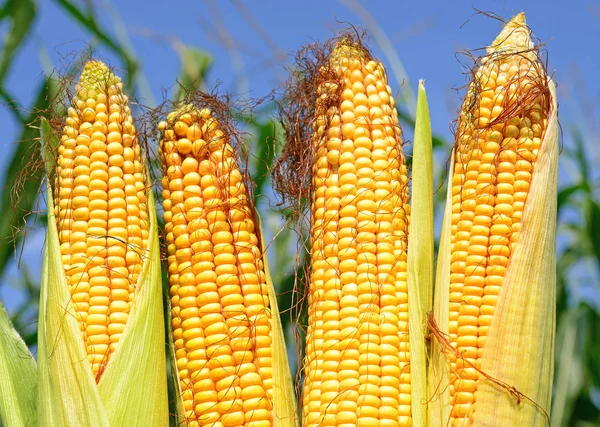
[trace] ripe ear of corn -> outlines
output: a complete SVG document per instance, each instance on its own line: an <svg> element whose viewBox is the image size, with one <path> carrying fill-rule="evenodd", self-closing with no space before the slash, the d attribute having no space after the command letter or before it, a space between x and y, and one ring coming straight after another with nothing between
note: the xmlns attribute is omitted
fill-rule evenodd
<svg viewBox="0 0 600 427"><path fill-rule="evenodd" d="M276 300L266 261L264 242L257 213L254 209L248 187L239 167L226 124L220 123L207 108L199 109L191 105L185 105L172 113L159 126L163 134L160 146L164 175L162 179L172 321L172 349L178 398L179 421L190 426L208 425L223 426L245 425L254 427L293 426L297 423L294 394Z"/></svg>
<svg viewBox="0 0 600 427"><path fill-rule="evenodd" d="M84 69L62 138L58 141L47 121L42 121L42 134L49 177L57 162L56 209L51 189L47 191L48 221L40 297L38 365L39 369L38 405L40 425L165 425L168 421L161 291L160 258L157 229L152 194L148 186L126 99L121 92L119 79L101 62L91 60ZM118 328L108 323L117 319ZM58 161L53 160L57 149L59 154Z"/></svg>
<svg viewBox="0 0 600 427"><path fill-rule="evenodd" d="M440 339L433 341L429 380L430 394L436 395L429 405L430 425L515 425L542 426L548 423L552 385L555 320L555 250L558 147L557 103L554 85L538 61L523 14L519 14L509 22L490 48L469 88L458 125L457 144L453 151L447 203L440 247L434 313Z"/></svg>
<svg viewBox="0 0 600 427"><path fill-rule="evenodd" d="M422 403L425 399L425 360L423 318L418 319L418 313L425 311L418 288L423 282L407 279L407 247L409 212L407 175L395 105L383 65L375 61L356 38L342 36L333 44L326 63L311 63L307 68L308 76L300 76L296 87L317 87L316 102L306 99L289 99L301 113L298 117L315 116L312 133L291 119L289 129L294 129L294 135L288 135L290 146L302 144L300 151L312 150L312 182L310 192L311 271L308 293L309 315L304 366L305 379L303 389L304 426L424 425L425 419ZM319 62L324 55L318 49L314 56ZM292 80L290 94L297 94ZM306 140L297 141L298 135L307 135ZM315 79L313 83L305 84L307 78ZM416 256L414 266L418 265L420 257ZM416 304L415 310L410 310L410 304Z"/></svg>
<svg viewBox="0 0 600 427"><path fill-rule="evenodd" d="M121 81L101 62L89 60L83 71L62 133L58 151L55 191L55 207L63 261L75 312L93 371L98 382L108 362L115 351L128 319L148 242L148 218L145 173L127 96L123 94Z"/></svg>

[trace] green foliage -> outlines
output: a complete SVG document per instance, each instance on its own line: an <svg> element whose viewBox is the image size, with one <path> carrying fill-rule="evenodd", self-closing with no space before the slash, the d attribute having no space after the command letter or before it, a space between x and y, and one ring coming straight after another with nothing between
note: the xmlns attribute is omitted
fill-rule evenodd
<svg viewBox="0 0 600 427"><path fill-rule="evenodd" d="M175 97L175 101L181 101L185 96L186 92L194 91L204 88L206 77L214 61L212 57L204 51L192 46L184 45L177 45L177 50L180 57L181 65L181 69L180 76L178 80L179 85L177 93Z"/></svg>
<svg viewBox="0 0 600 427"><path fill-rule="evenodd" d="M0 11L0 21L9 18L11 22L11 27L8 32L8 36L4 43L0 64L0 85L3 83L13 61L16 53L21 44L28 33L33 22L36 16L36 6L34 2L30 0L10 0L5 3Z"/></svg>

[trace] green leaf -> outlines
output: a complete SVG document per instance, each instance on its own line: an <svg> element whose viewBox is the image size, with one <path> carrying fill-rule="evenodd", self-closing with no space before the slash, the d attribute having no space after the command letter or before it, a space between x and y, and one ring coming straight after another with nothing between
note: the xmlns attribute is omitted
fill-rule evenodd
<svg viewBox="0 0 600 427"><path fill-rule="evenodd" d="M562 189L558 192L557 205L557 209L560 214L561 208L570 203L571 197L580 191L589 191L589 186L587 182L582 182Z"/></svg>
<svg viewBox="0 0 600 427"><path fill-rule="evenodd" d="M578 168L581 173L582 177L582 182L589 182L590 178L588 163L589 152L587 148L585 143L585 139L579 129L574 126L571 130L573 142L574 142L576 147L574 155L576 160L578 164Z"/></svg>
<svg viewBox="0 0 600 427"><path fill-rule="evenodd" d="M419 81L413 156L414 164L412 172L412 199L411 212L419 213L411 218L409 241L409 258L411 247L414 252L415 269L418 279L418 289L421 297L422 309L423 314L430 312L432 307L433 281L434 234L433 173L432 141L429 112L424 82ZM411 243L410 236L414 236Z"/></svg>
<svg viewBox="0 0 600 427"><path fill-rule="evenodd" d="M432 143L429 112L424 82L419 81L413 157L411 212L418 212L418 215L412 216L410 226L408 242L408 283L410 347L412 402L427 401L426 378L427 374L425 341L426 331L426 314L431 310L433 287L434 227L433 204L433 172ZM417 427L426 425L426 417L424 405L414 404L412 408L413 425Z"/></svg>
<svg viewBox="0 0 600 427"><path fill-rule="evenodd" d="M126 87L132 89L138 69L138 64L132 56L127 50L102 28L98 24L92 13L86 13L70 0L54 0L73 20L77 22L98 38L104 44L116 54L120 56L127 68L127 74Z"/></svg>
<svg viewBox="0 0 600 427"><path fill-rule="evenodd" d="M6 76L12 63L14 62L14 56L23 41L28 33L36 16L36 7L34 2L30 0L14 0L5 2L3 14L10 15L12 23L11 28L7 30L0 61L0 87L2 87Z"/></svg>
<svg viewBox="0 0 600 427"><path fill-rule="evenodd" d="M600 261L600 206L594 201L590 198L589 203L588 235L590 239L591 245L594 253L599 263Z"/></svg>
<svg viewBox="0 0 600 427"><path fill-rule="evenodd" d="M600 337L600 315L589 308L589 320L588 327L583 330L587 332L587 341L585 349L582 353L586 355L587 358L586 363L587 373L591 386L600 389L600 342L597 337Z"/></svg>
<svg viewBox="0 0 600 427"><path fill-rule="evenodd" d="M255 166L253 176L253 181L255 185L254 195L255 199L261 195L265 194L266 186L269 176L269 168L272 164L275 156L275 142L279 136L284 132L280 122L275 120L269 120L263 123L259 122L253 118L251 124L257 131L257 146L252 157L255 157Z"/></svg>
<svg viewBox="0 0 600 427"><path fill-rule="evenodd" d="M176 49L180 57L181 65L181 71L178 79L179 87L174 101L181 101L185 99L186 94L200 89L204 86L207 74L214 62L213 57L205 51L189 45L177 44Z"/></svg>
<svg viewBox="0 0 600 427"><path fill-rule="evenodd" d="M0 423L8 427L21 427L36 425L36 393L37 381L36 362L26 345L13 327L1 301L0 303L0 379Z"/></svg>
<svg viewBox="0 0 600 427"><path fill-rule="evenodd" d="M585 307L568 310L559 320L557 331L555 370L556 374L555 383L555 393L552 406L551 419L551 427L557 427L568 426L574 410L575 403L582 390L584 379L581 345L583 332L587 330L587 319Z"/></svg>
<svg viewBox="0 0 600 427"><path fill-rule="evenodd" d="M39 118L48 114L49 102L56 96L57 86L55 81L46 78L38 90L38 94L31 114L27 117L22 125L23 129L15 150L6 170L3 179L5 191L1 191L0 206L0 215L3 219L0 223L0 273L4 270L5 266L23 237L26 226L25 222L38 196L38 192L43 176L43 168L31 166L33 160L39 156L39 129L34 124L39 122ZM24 168L27 168L25 176Z"/></svg>

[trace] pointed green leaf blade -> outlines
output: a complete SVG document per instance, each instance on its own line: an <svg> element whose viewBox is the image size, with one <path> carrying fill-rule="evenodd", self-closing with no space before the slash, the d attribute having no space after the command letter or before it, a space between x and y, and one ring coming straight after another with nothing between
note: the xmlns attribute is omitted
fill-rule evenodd
<svg viewBox="0 0 600 427"><path fill-rule="evenodd" d="M215 59L206 52L197 48L187 45L179 44L175 46L180 58L181 64L181 69L178 81L180 86L175 97L175 101L181 101L185 99L186 93L195 91L201 89L206 81L206 77Z"/></svg>
<svg viewBox="0 0 600 427"><path fill-rule="evenodd" d="M37 12L35 2L31 0L6 1L6 11L11 14L12 21L10 30L5 33L2 52L0 56L0 86L2 86L10 68L10 66L14 63L15 55L28 34L36 17Z"/></svg>
<svg viewBox="0 0 600 427"><path fill-rule="evenodd" d="M7 242L0 245L0 273L4 269L24 235L23 220L31 212L38 195L39 188L43 178L43 168L29 168L24 180L23 170L28 167L28 162L33 156L37 156L39 148L37 123L39 119L49 109L49 103L57 94L58 86L55 80L46 77L39 87L36 100L31 109L32 113L23 119L21 134L12 157L3 174L2 182L7 191L0 191L0 214L4 219L0 224L0 242ZM18 188L17 197L11 189Z"/></svg>

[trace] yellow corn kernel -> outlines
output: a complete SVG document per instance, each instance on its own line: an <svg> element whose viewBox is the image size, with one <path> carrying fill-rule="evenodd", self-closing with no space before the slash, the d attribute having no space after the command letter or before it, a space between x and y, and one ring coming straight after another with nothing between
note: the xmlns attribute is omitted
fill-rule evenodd
<svg viewBox="0 0 600 427"><path fill-rule="evenodd" d="M271 313L261 247L251 200L228 135L224 133L218 122L207 109L200 110L188 105L172 113L158 127L164 133L159 147L165 173L162 179L165 217L165 230L168 247L168 265L172 310L172 323L179 376L187 421L191 425L220 425L227 426L250 425L269 427L273 425L272 403L273 391Z"/></svg>
<svg viewBox="0 0 600 427"><path fill-rule="evenodd" d="M451 426L471 426L476 412L477 391L484 348L504 279L519 232L527 195L550 110L550 98L547 75L533 48L529 32L522 12L510 21L489 48L469 87L459 119L452 182L452 226L450 282L449 326L450 342L457 352L450 355L450 374Z"/></svg>
<svg viewBox="0 0 600 427"><path fill-rule="evenodd" d="M304 420L306 426L370 425L411 426L411 395L408 322L407 259L407 238L409 213L406 166L401 146L401 134L391 89L383 65L373 60L361 46L349 39L342 38L333 49L324 73L316 78L325 81L319 86L313 137L314 151L311 193L311 268L308 311L309 317L304 365L305 379L303 390Z"/></svg>
<svg viewBox="0 0 600 427"><path fill-rule="evenodd" d="M100 61L89 61L83 70L63 130L59 146L55 190L55 213L57 217L62 259L75 312L97 382L117 345L126 324L148 243L149 230L145 174L127 97L123 94L121 81Z"/></svg>

